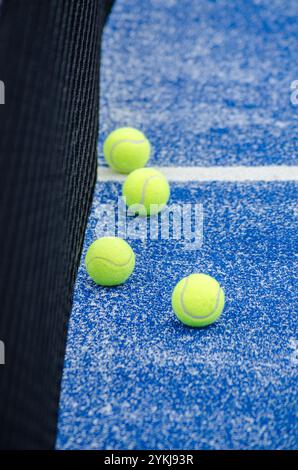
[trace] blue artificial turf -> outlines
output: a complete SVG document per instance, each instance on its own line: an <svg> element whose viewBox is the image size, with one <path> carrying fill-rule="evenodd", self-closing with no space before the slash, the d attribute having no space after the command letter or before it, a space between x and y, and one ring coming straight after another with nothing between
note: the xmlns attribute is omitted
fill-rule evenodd
<svg viewBox="0 0 298 470"><path fill-rule="evenodd" d="M115 205L121 190L120 183L98 183L86 234L82 259L75 287L73 310L70 321L61 395L57 444L58 449L292 449L298 447L297 398L298 335L297 330L297 182L273 182L266 183L173 183L170 204L198 204L203 206L203 244L197 247L182 240L146 239L144 226L139 229L143 239L128 239L136 254L136 268L128 283L116 288L96 287L86 274L83 261L87 247L102 232L106 219L101 212L102 204ZM142 129L149 137L154 150L150 164L162 166L258 165L280 164L297 165L297 125L298 109L290 102L290 83L297 78L297 1L267 0L260 1L117 0L105 32L103 49L99 159L102 165L102 141L116 127L130 125ZM171 292L178 280L194 271L209 273L218 279L226 292L226 307L218 322L204 329L190 329L180 324L171 310Z"/></svg>
<svg viewBox="0 0 298 470"><path fill-rule="evenodd" d="M291 104L291 83L298 78L297 58L298 26L297 0L220 0L216 1L170 0L117 0L104 36L102 72L101 115L101 130L99 142L100 160L102 164L102 143L107 134L116 127L128 125L142 129L148 136L153 146L152 164L167 166L258 165L279 164L298 165L298 108Z"/></svg>
<svg viewBox="0 0 298 470"><path fill-rule="evenodd" d="M297 346L295 351L295 340L297 336L297 264L295 260L297 221L296 205L297 189L294 183L224 184L220 183L200 184L172 184L171 203L187 202L204 204L204 241L200 250L185 249L183 240L129 240L136 254L136 268L129 281L118 288L97 288L88 277L82 263L79 271L69 332L61 401L58 448L135 449L294 448L297 444ZM204 329L190 329L179 323L171 309L171 293L176 281L194 271L205 272L216 277L226 291L226 307L218 323ZM98 184L83 250L98 236L103 219L98 217L101 202L113 204L120 189L119 183Z"/></svg>

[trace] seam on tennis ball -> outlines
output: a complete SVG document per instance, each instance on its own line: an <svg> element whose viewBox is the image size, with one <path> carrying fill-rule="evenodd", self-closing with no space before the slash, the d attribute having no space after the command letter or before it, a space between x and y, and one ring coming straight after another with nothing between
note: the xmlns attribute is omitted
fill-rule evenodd
<svg viewBox="0 0 298 470"><path fill-rule="evenodd" d="M187 277L181 292L180 297L180 303L184 314L192 318L197 319L206 319L212 316L216 311L219 305L220 299L221 290L221 286L219 284L215 306L213 310L209 313L206 315L194 315L190 313L187 309L185 305L183 296L189 280L189 277Z"/></svg>
<svg viewBox="0 0 298 470"><path fill-rule="evenodd" d="M118 169L122 170L122 168L119 168L115 163L113 160L113 153L117 147L119 145L123 143L129 143L139 145L137 144L142 144L146 142L146 138L145 138L141 140L123 139L121 139L114 143L109 154L109 159L116 169Z"/></svg>
<svg viewBox="0 0 298 470"><path fill-rule="evenodd" d="M144 205L145 195L146 190L148 185L151 180L157 178L162 179L160 175L152 175L145 179L144 184L142 188L142 192L140 202L137 204Z"/></svg>
<svg viewBox="0 0 298 470"><path fill-rule="evenodd" d="M99 259L107 262L117 267L124 267L128 265L132 259L133 258L133 254L132 252L128 260L124 263L117 263L107 258L98 256L93 257L86 265L87 269L89 265L89 264L95 260Z"/></svg>

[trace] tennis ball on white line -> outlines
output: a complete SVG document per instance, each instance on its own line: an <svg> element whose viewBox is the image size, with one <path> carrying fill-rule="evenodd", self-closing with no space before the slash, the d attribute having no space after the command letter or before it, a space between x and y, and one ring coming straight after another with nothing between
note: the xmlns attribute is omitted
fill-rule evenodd
<svg viewBox="0 0 298 470"><path fill-rule="evenodd" d="M133 272L135 264L135 256L133 251L129 244L123 239L116 237L102 237L93 242L88 249L85 260L86 269L89 275L95 283L104 286L113 286L121 284L125 282Z"/></svg>
<svg viewBox="0 0 298 470"><path fill-rule="evenodd" d="M143 215L143 216L156 214L161 211L168 201L170 193L169 185L166 179L162 173L153 168L141 168L143 169L138 169L129 174L124 183L122 188L123 195L126 199L126 203L129 208L129 213Z"/></svg>
<svg viewBox="0 0 298 470"><path fill-rule="evenodd" d="M118 172L127 174L136 169L144 167L148 160L150 155L150 143L143 133L136 129L128 127L120 128L115 130L109 134L104 143L103 150L105 159L111 168Z"/></svg>
<svg viewBox="0 0 298 470"><path fill-rule="evenodd" d="M196 327L201 327L206 326L215 322L222 312L224 307L225 298L223 290L218 282L211 276L204 274L193 274L180 280L174 289L172 296L172 307L178 318L181 322L189 326Z"/></svg>

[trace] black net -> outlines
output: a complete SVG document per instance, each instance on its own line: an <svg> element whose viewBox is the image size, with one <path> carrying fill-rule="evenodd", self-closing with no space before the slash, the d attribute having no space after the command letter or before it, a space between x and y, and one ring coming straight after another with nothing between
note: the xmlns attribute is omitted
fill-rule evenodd
<svg viewBox="0 0 298 470"><path fill-rule="evenodd" d="M100 39L103 24L112 1L81 0L0 0L0 79L5 87L5 104L0 106L0 237L2 252L0 267L0 339L5 343L5 365L0 365L0 448L30 448L39 449L53 447L55 440L58 403L66 336L66 328L71 306L71 297L96 175L96 146L98 130Z"/></svg>

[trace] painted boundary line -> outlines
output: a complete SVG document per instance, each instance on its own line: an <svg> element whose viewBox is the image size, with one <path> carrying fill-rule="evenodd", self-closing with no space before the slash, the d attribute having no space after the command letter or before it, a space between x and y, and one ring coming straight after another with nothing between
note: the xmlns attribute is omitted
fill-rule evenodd
<svg viewBox="0 0 298 470"><path fill-rule="evenodd" d="M212 181L241 182L258 181L298 181L298 166L288 166L284 165L276 166L237 166L223 167L219 166L211 167L154 167L165 175L169 181L176 182L199 181L197 182ZM124 181L126 175L119 174L114 172L109 167L98 167L98 181Z"/></svg>

